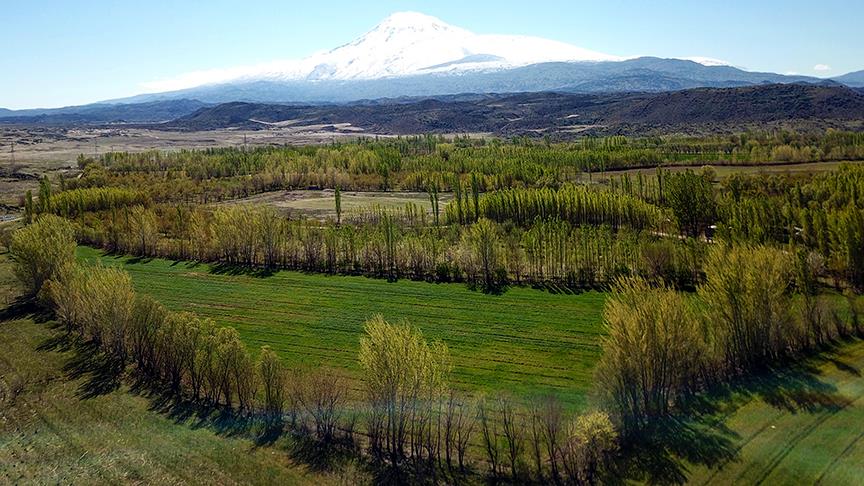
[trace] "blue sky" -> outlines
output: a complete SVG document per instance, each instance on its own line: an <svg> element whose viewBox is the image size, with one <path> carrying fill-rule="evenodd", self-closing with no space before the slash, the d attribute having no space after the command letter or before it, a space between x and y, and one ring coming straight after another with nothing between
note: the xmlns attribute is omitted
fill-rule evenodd
<svg viewBox="0 0 864 486"><path fill-rule="evenodd" d="M291 2L282 0L182 0L110 1L30 0L3 2L0 29L0 107L15 108L64 106L126 96L143 91L142 84L194 71L298 58L354 40L394 11L417 11L438 17L448 23L480 33L521 34L545 37L620 56L651 55L666 57L704 56L723 60L747 69L831 77L864 68L864 0L809 0L637 1L610 0L529 1L388 1L364 2L340 0Z"/></svg>

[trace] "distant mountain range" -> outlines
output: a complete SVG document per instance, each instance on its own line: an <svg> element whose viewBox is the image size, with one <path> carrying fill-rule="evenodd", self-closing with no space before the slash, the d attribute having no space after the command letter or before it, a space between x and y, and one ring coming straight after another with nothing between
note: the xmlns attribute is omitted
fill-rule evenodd
<svg viewBox="0 0 864 486"><path fill-rule="evenodd" d="M494 94L538 92L558 92L584 94L607 93L656 93L705 88L723 88L796 83L864 87L864 71L844 75L833 80L747 71L708 58L668 59L648 57L626 59L551 40L522 36L480 35L449 25L438 19L417 13L399 13L391 16L357 40L334 49L318 53L299 61L285 61L256 66L192 73L151 85L160 92L78 107L38 110L0 110L0 123L74 124L79 123L151 123L168 121L190 114L203 107L232 102L315 104L350 103L366 100L438 97L465 93Z"/></svg>
<svg viewBox="0 0 864 486"><path fill-rule="evenodd" d="M822 86L798 84L776 84L733 88L702 88L673 92L617 94L529 93L502 95L468 95L331 105L293 106L237 102L208 107L167 124L161 128L194 131L226 128L267 129L276 126L328 126L334 128L346 124L369 133L390 134L488 132L502 135L576 133L587 130L608 133L641 133L671 131L693 127L711 130L746 127L751 124L809 122L817 125L843 127L844 123L864 121L864 94L844 86Z"/></svg>
<svg viewBox="0 0 864 486"><path fill-rule="evenodd" d="M195 100L181 99L124 104L112 103L100 103L81 106L52 109L10 110L0 109L0 124L34 124L57 125L92 124L125 123L154 123L170 121L191 113L203 107L211 105Z"/></svg>
<svg viewBox="0 0 864 486"><path fill-rule="evenodd" d="M187 89L173 92L138 96L119 101L123 103L147 102L171 99L194 99L209 103L221 103L235 101L262 102L303 102L307 103L334 102L342 103L370 99L448 95L464 93L499 93L561 91L584 93L617 92L658 92L703 87L731 87L764 84L807 82L820 84L833 82L810 77L748 72L729 66L707 66L691 61L648 57L622 61L598 62L561 62L536 64L508 69L451 73L441 73L360 80L282 81L264 80L247 80Z"/></svg>
<svg viewBox="0 0 864 486"><path fill-rule="evenodd" d="M46 113L0 118L0 124L77 126L122 124L166 130L198 131L220 129L261 129L314 126L337 131L340 124L350 126L353 133L394 134L488 132L503 136L590 132L635 134L693 130L718 132L750 128L755 124L806 122L808 127L864 129L864 88L851 88L837 84L792 83L759 85L728 88L696 88L678 91L609 93L546 92L502 94L465 94L321 104L232 102L220 104L208 104L193 100L167 100L133 104L91 105L80 112Z"/></svg>
<svg viewBox="0 0 864 486"><path fill-rule="evenodd" d="M862 70L834 78L833 80L851 87L864 88L864 70Z"/></svg>

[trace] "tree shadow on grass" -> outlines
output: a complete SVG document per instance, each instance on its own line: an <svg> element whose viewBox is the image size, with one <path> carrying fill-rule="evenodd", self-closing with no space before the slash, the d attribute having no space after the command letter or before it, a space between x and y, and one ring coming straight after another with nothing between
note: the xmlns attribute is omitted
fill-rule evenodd
<svg viewBox="0 0 864 486"><path fill-rule="evenodd" d="M224 406L217 406L203 402L198 402L179 396L171 391L154 388L153 383L142 381L136 381L131 388L132 392L148 399L150 403L149 410L163 415L178 424L195 429L205 428L213 431L218 435L227 437L248 436L255 423L255 418L249 415Z"/></svg>
<svg viewBox="0 0 864 486"><path fill-rule="evenodd" d="M118 389L122 381L123 367L117 360L104 353L93 343L80 343L72 346L73 354L63 367L64 372L70 380L83 380L80 384L75 396L80 399L90 399L113 392Z"/></svg>
<svg viewBox="0 0 864 486"><path fill-rule="evenodd" d="M862 375L860 368L845 362L838 358L834 356L828 356L826 358L827 361L832 363L835 367L844 372L856 377L861 377Z"/></svg>
<svg viewBox="0 0 864 486"><path fill-rule="evenodd" d="M533 283L531 287L536 290L542 291L554 295L577 295L590 290L596 290L597 287L564 283L548 282L541 282L537 283Z"/></svg>
<svg viewBox="0 0 864 486"><path fill-rule="evenodd" d="M126 258L123 262L125 264L130 265L145 264L149 263L153 261L153 257L134 256Z"/></svg>
<svg viewBox="0 0 864 486"><path fill-rule="evenodd" d="M848 405L849 399L837 393L837 387L820 379L821 371L811 361L784 367L775 367L763 369L751 375L737 380L730 385L715 387L690 402L690 410L710 413L716 410L719 404L726 404L734 407L741 403L755 398L763 401L773 407L792 413L819 413L836 411Z"/></svg>
<svg viewBox="0 0 864 486"><path fill-rule="evenodd" d="M274 275L274 271L271 269L259 268L242 265L222 263L218 263L209 266L209 273L216 275L239 276L248 276L258 278L267 278Z"/></svg>
<svg viewBox="0 0 864 486"><path fill-rule="evenodd" d="M686 464L714 465L734 460L737 455L736 441L740 438L735 432L722 425L706 418L698 417L672 417L656 420L639 436L629 441L627 446L623 451L622 460L614 466L611 475L619 480L622 485L626 479L634 479L654 484L686 484L689 471Z"/></svg>
<svg viewBox="0 0 864 486"><path fill-rule="evenodd" d="M19 297L0 310L0 322L4 322L25 319L31 319L37 323L44 323L50 321L53 317L53 313L49 308L39 305L36 299L30 298Z"/></svg>
<svg viewBox="0 0 864 486"><path fill-rule="evenodd" d="M339 441L328 443L322 442L305 433L293 433L285 448L292 459L305 465L315 472L325 472L337 470L340 466L356 457L350 445Z"/></svg>
<svg viewBox="0 0 864 486"><path fill-rule="evenodd" d="M810 362L791 366L765 369L748 377L736 380L730 385L715 387L688 400L676 416L657 420L636 437L629 440L621 460L615 466L612 476L660 484L684 484L688 478L688 464L717 468L738 459L741 437L726 426L725 420L742 406L756 398L775 408L792 413L831 414L838 412L850 404L850 399L839 394L835 386L820 379L821 371ZM849 372L854 374L858 370L840 361L839 369L852 368Z"/></svg>
<svg viewBox="0 0 864 486"><path fill-rule="evenodd" d="M131 392L150 400L149 410L160 414L172 420L176 425L197 429L205 429L223 437L250 439L255 447L275 447L287 453L292 460L305 465L315 471L331 471L354 457L351 453L353 445L337 441L327 444L316 440L304 431L288 431L282 421L275 421L263 414L242 412L222 405L215 405L178 396L170 391L154 389L152 382L138 381L131 386Z"/></svg>
<svg viewBox="0 0 864 486"><path fill-rule="evenodd" d="M68 352L75 349L75 343L73 339L65 330L60 322L48 323L48 326L55 332L51 334L36 346L36 350L42 352L48 352L52 351L61 352Z"/></svg>

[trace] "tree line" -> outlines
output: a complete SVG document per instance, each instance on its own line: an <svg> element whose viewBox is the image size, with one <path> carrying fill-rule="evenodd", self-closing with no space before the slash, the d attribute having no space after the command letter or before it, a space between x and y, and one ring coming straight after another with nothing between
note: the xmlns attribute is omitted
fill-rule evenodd
<svg viewBox="0 0 864 486"><path fill-rule="evenodd" d="M661 279L676 286L693 287L699 280L704 243L696 240L675 240L653 232L623 227L580 225L549 215L547 219L538 215L526 228L506 221L499 223L484 218L470 224L436 225L423 209L415 207L391 210L379 208L342 216L342 222L287 218L273 208L242 205L221 206L213 210L194 206L155 206L126 207L90 214L77 221L80 241L114 252L141 256L191 260L269 270L286 269L448 282L466 282L488 288L510 284L525 285L563 284L575 288L602 287L621 275L638 275Z"/></svg>
<svg viewBox="0 0 864 486"><path fill-rule="evenodd" d="M621 169L658 167L669 165L698 166L854 160L864 158L864 144L859 133L829 132L820 135L782 132L753 132L727 136L699 137L586 138L570 143L549 143L545 141L518 139L510 141L459 138L448 140L441 137L412 137L383 140L362 139L355 142L309 147L218 148L172 152L108 153L96 158L79 156L79 166L84 172L83 177L66 181L70 189L108 185L144 190L155 202L209 202L241 197L266 191L315 188L354 190L395 190L426 191L430 184L438 184L440 191L455 191L457 184L467 185L476 176L485 188L501 190L525 187L555 187L580 180L582 175Z"/></svg>
<svg viewBox="0 0 864 486"><path fill-rule="evenodd" d="M813 254L804 249L793 250L751 245L717 245L711 249L705 264L705 282L699 286L694 299L664 285L652 284L641 278L624 278L617 282L606 305L604 320L607 333L603 343L603 353L596 372L598 390L608 408L620 419L623 433L629 436L638 435L699 392L728 383L738 377L795 361L844 339L864 336L864 328L859 318L860 311L854 294L848 293L845 306L817 292Z"/></svg>

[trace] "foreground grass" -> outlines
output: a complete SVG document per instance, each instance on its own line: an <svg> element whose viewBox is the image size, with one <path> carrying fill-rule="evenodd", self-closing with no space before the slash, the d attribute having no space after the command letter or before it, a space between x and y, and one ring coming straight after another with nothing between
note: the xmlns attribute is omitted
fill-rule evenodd
<svg viewBox="0 0 864 486"><path fill-rule="evenodd" d="M7 261L0 255L0 484L61 483L96 484L136 483L159 484L196 483L241 484L353 484L367 475L357 471L321 473L294 459L287 438L256 446L254 431L181 412L151 396L143 396L119 379L106 380L76 349L67 349L50 322L35 323L45 316L33 315L33 308L16 306ZM705 399L703 414L678 421L662 441L620 473L633 480L652 478L656 481L701 484L859 484L864 472L864 342L857 341L792 368L777 369ZM161 262L139 264L126 262L127 266L148 268ZM211 275L230 282L248 277ZM163 278L179 278L166 271Z"/></svg>
<svg viewBox="0 0 864 486"><path fill-rule="evenodd" d="M128 387L117 384L117 389L94 392L93 376L78 373L70 364L75 362L74 352L44 349L45 343L52 341L53 332L44 324L36 324L31 318L0 322L0 443L0 484L107 484L130 483L165 484L323 484L335 482L338 478L312 472L302 466L294 464L288 454L276 447L256 447L253 441L208 427L199 427L197 418L177 419L154 411L150 399L129 393Z"/></svg>
<svg viewBox="0 0 864 486"><path fill-rule="evenodd" d="M98 373L78 351L64 347L51 322L35 322L31 307L12 304L8 261L0 257L0 292L3 303L0 310L0 484L333 484L354 482L359 476L346 477L338 473L318 473L294 461L281 442L267 447L258 447L245 433L226 426L215 427L200 416L165 413L154 400L134 393L116 377L110 378Z"/></svg>
<svg viewBox="0 0 864 486"><path fill-rule="evenodd" d="M733 456L710 467L694 465L688 476L692 484L819 484L830 485L861 484L864 474L864 343L856 342L812 361L811 366L778 372L769 378L757 379L732 397L719 403L723 421L714 430L718 437L726 437Z"/></svg>
<svg viewBox="0 0 864 486"><path fill-rule="evenodd" d="M253 350L269 344L290 366L327 366L346 370L349 377L357 378L357 350L364 320L378 313L393 321L404 319L421 328L427 338L440 339L448 344L454 363L452 382L457 386L474 391L507 390L523 396L554 392L572 407L583 407L592 383L593 368L600 355L601 316L605 297L603 293L559 294L524 288L511 288L502 295L488 295L467 289L464 285L401 281L394 283L369 278L281 272L269 277L229 274L211 266L156 260L143 262L135 258L107 256L92 248L79 248L80 259L122 267L131 274L137 290L151 295L171 309L191 311L216 320L220 324L235 327Z"/></svg>

